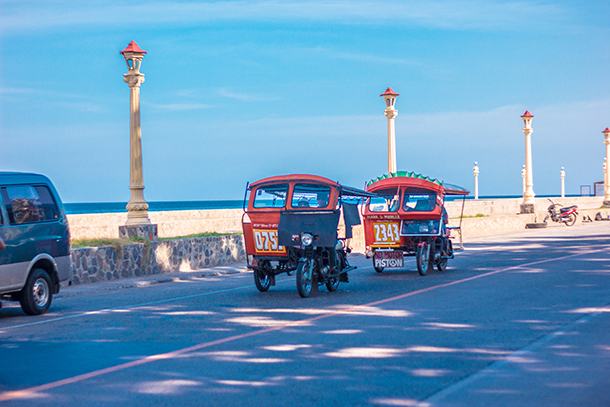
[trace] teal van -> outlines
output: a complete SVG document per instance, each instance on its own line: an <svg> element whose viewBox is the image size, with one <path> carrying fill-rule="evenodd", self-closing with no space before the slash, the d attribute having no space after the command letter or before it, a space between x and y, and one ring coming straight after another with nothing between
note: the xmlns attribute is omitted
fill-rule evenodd
<svg viewBox="0 0 610 407"><path fill-rule="evenodd" d="M29 315L44 314L50 307L53 295L59 292L60 284L69 280L71 271L70 253L71 249L69 225L60 198L50 180L43 175L26 173L0 172L0 246L0 274L0 300L19 301L24 312Z"/></svg>

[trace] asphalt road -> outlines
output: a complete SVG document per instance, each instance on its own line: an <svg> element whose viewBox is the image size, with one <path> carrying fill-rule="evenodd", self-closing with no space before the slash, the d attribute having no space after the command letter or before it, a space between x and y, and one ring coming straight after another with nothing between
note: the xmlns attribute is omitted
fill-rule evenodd
<svg viewBox="0 0 610 407"><path fill-rule="evenodd" d="M201 277L150 285L151 278L67 288L55 299L48 315L27 318L16 304L5 303L0 312L0 406L112 406L117 405L245 406L610 406L610 221L571 227L559 226L473 241L449 263L449 270L419 277L412 260L406 261L408 269L376 273L362 254L350 258L359 268L350 274L350 283L341 283L337 292L330 293L324 288L306 300L298 297L294 277L283 277L266 293L258 292L243 265L229 267L235 274Z"/></svg>

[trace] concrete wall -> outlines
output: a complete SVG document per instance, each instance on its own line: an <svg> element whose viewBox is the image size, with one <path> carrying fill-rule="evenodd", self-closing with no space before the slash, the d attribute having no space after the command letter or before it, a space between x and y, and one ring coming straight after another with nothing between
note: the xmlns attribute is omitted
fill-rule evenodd
<svg viewBox="0 0 610 407"><path fill-rule="evenodd" d="M217 232L222 233L241 232L241 217L243 213L243 209L228 209L224 210L194 210L149 212L149 217L152 223L158 225L158 237L170 237L185 236L207 232ZM72 239L115 238L119 238L118 227L124 225L127 219L127 213L105 213L101 214L88 214L68 215Z"/></svg>
<svg viewBox="0 0 610 407"><path fill-rule="evenodd" d="M224 233L241 232L241 218L243 213L243 209L227 209L223 210L197 210L148 212L151 222L158 225L158 237L169 237L184 236L206 232L215 232ZM107 214L90 214L68 215L72 238L77 239L102 238L118 238L118 227L125 224L127 213L109 213ZM519 213L522 198L475 200L466 200L464 207L464 216L471 217L481 214L486 216L507 215L514 215ZM555 202L559 202L565 205L578 205L580 209L599 209L602 205L603 197L575 197L571 198L552 198ZM450 218L455 218L460 216L462 205L462 200L447 202L446 207ZM549 204L546 198L536 198L536 208L538 212L545 212Z"/></svg>
<svg viewBox="0 0 610 407"><path fill-rule="evenodd" d="M482 199L478 200L466 199L464 206L464 216L475 216L478 214L482 214L486 216L517 214L520 212L520 205L524 199L520 198L505 198L503 199ZM576 205L581 209L597 209L601 207L603 203L603 197L567 197L565 198L557 197L550 198L556 203L560 203L566 206ZM462 204L462 199L446 203L446 208L450 218L459 217L461 212ZM536 203L535 206L537 212L546 212L547 208L550 204L547 198L535 198Z"/></svg>
<svg viewBox="0 0 610 407"><path fill-rule="evenodd" d="M245 247L242 234L214 237L170 240L155 242L150 245L140 244L126 245L121 249L110 247L81 248L72 250L73 283L78 284L132 277L181 271L191 271L209 267L246 261ZM543 222L549 202L539 197L536 203L537 214L518 215L521 199L467 200L464 207L464 217L461 221L463 241L467 243L469 238L524 230L527 223ZM242 209L217 210L150 212L150 220L158 225L160 237L182 236L206 232L241 232ZM108 214L68 215L73 239L108 237L118 238L118 227L126 222L126 213ZM558 199L553 200L568 205L579 205L578 223L582 222L582 216L590 216L593 220L599 211L605 217L610 216L610 210L600 208L604 197ZM450 219L450 226L459 226L462 200L448 203L447 208ZM358 252L363 252L365 248L363 226L354 227L351 247ZM478 213L486 216L476 217Z"/></svg>

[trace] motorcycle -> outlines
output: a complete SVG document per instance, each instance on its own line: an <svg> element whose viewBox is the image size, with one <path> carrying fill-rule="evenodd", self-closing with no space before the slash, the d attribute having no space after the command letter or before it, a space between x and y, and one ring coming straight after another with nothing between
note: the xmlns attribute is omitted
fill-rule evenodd
<svg viewBox="0 0 610 407"><path fill-rule="evenodd" d="M549 218L554 222L561 222L569 226L574 225L577 219L578 212L577 211L578 207L576 205L567 207L563 207L559 204L554 203L552 200L547 198L552 204L547 208L548 213L544 219L544 223L548 223L547 222Z"/></svg>

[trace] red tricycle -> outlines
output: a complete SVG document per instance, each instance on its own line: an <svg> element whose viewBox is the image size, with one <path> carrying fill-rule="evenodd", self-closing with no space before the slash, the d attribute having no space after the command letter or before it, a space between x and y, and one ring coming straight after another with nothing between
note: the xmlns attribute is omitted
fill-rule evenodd
<svg viewBox="0 0 610 407"><path fill-rule="evenodd" d="M461 227L448 227L448 219L444 204L446 195L461 195L465 197L469 192L462 188L411 172L400 171L386 175L370 181L366 185L366 190L377 195L368 199L363 209L365 240L366 247L365 252L367 258L372 258L374 269L380 273L386 268L404 268L404 256L415 256L419 275L426 275L436 265L439 271L446 270L448 259L454 258L454 250L450 234L452 229L459 233L461 246Z"/></svg>
<svg viewBox="0 0 610 407"><path fill-rule="evenodd" d="M314 175L294 174L266 178L247 185L242 224L249 268L253 270L255 285L259 291L266 292L275 282L275 276L282 273L292 274L296 271L297 290L301 297L308 297L319 284L325 284L329 291L336 291L340 282L348 282L347 272L356 268L349 264L346 254L350 252L345 240L351 238L352 226L360 224L358 203L375 195L359 189L345 186L326 178ZM345 237L339 239L337 231L341 212L343 213L345 228Z"/></svg>

